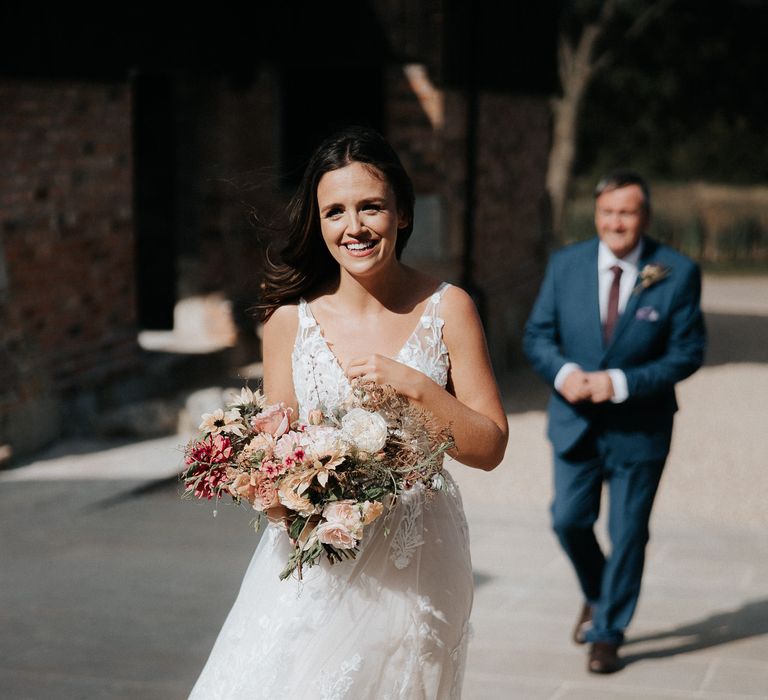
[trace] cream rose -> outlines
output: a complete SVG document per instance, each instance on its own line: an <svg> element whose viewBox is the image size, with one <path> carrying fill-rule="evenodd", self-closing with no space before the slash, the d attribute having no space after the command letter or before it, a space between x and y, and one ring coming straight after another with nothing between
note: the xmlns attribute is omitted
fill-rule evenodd
<svg viewBox="0 0 768 700"><path fill-rule="evenodd" d="M330 545L340 549L352 549L357 545L358 541L350 531L341 522L324 522L315 529L314 534L321 543Z"/></svg>
<svg viewBox="0 0 768 700"><path fill-rule="evenodd" d="M385 420L379 413L366 411L362 408L352 408L342 419L342 430L344 434L355 446L358 451L373 453L377 452L383 448L386 442L387 434L387 424Z"/></svg>
<svg viewBox="0 0 768 700"><path fill-rule="evenodd" d="M359 539L362 535L363 520L360 508L356 502L351 500L345 500L328 503L323 510L323 516L328 522L341 524L355 537Z"/></svg>

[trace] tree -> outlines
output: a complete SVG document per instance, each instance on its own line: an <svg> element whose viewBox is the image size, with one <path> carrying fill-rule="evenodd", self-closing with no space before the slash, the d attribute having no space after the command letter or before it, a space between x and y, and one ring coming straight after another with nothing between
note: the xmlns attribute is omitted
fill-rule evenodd
<svg viewBox="0 0 768 700"><path fill-rule="evenodd" d="M603 70L612 60L611 43L603 40L607 31L620 13L626 15L629 21L623 37L630 38L644 31L650 22L664 11L675 0L657 0L651 3L628 0L622 3L617 0L574 0L565 4L558 41L558 69L561 86L561 96L552 99L553 127L553 138L549 156L546 184L550 200L553 233L556 240L562 240L567 200L575 161L580 117L586 91L597 72Z"/></svg>

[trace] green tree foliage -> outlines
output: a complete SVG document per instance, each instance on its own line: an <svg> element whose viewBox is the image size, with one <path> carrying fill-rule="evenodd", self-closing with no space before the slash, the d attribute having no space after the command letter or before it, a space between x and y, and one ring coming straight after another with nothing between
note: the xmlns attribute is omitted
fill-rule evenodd
<svg viewBox="0 0 768 700"><path fill-rule="evenodd" d="M768 94L765 87L768 74L768 3L764 0L671 0L638 29L636 19L649 4L638 0L618 1L615 17L600 41L604 65L595 73L586 94L579 131L575 174L593 178L599 173L619 165L630 165L653 178L690 179L740 183L768 182ZM565 4L564 19L576 27L595 13L601 3L584 0Z"/></svg>

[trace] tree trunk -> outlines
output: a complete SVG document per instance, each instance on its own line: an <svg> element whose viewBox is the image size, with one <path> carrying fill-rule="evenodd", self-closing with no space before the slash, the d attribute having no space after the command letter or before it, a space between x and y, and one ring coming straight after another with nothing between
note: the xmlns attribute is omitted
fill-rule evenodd
<svg viewBox="0 0 768 700"><path fill-rule="evenodd" d="M596 21L585 26L576 44L563 32L560 36L558 50L558 68L563 96L552 100L553 122L553 135L547 170L547 188L550 199L553 235L556 241L563 242L567 198L571 180L576 151L578 125L584 94L595 69L594 52L595 44L610 20L615 10L614 0L608 0L603 4L601 12Z"/></svg>
<svg viewBox="0 0 768 700"><path fill-rule="evenodd" d="M574 42L565 31L561 31L558 44L558 68L562 92L562 96L552 101L553 123L553 134L547 173L547 190L550 198L553 239L563 243L567 202L575 158L579 120L585 92L594 74L610 62L611 55L608 50L595 55L595 45L611 21L616 11L617 0L603 0L598 17L593 22L585 24L578 41ZM649 24L666 10L676 0L656 0L646 5L623 34L625 40L646 30Z"/></svg>

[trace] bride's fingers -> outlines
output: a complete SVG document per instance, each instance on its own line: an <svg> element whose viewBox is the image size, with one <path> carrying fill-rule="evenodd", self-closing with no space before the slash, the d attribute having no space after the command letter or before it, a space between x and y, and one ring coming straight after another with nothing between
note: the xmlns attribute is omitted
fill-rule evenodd
<svg viewBox="0 0 768 700"><path fill-rule="evenodd" d="M387 370L386 358L379 355L374 355L364 358L360 358L350 361L346 373L349 379L361 378L378 383L385 383L388 375Z"/></svg>
<svg viewBox="0 0 768 700"><path fill-rule="evenodd" d="M381 356L377 355L370 355L370 356L355 358L349 361L346 368L346 374L351 377L353 376L357 377L371 372L375 372L381 365Z"/></svg>
<svg viewBox="0 0 768 700"><path fill-rule="evenodd" d="M373 378L371 374L372 369L369 365L365 364L361 364L359 365L349 365L346 372L347 377L351 379L354 378Z"/></svg>
<svg viewBox="0 0 768 700"><path fill-rule="evenodd" d="M360 376L362 372L364 374L367 363L367 358L356 358L347 362L344 371L349 378Z"/></svg>

